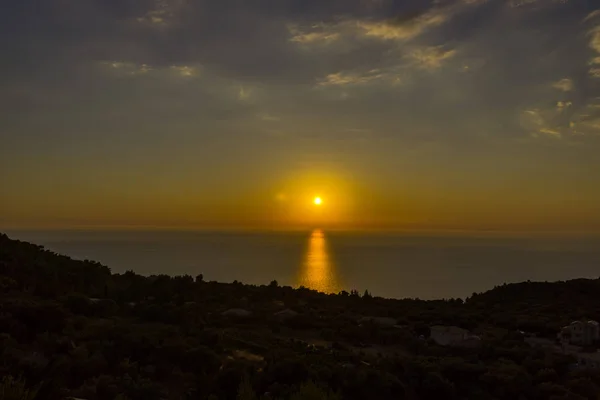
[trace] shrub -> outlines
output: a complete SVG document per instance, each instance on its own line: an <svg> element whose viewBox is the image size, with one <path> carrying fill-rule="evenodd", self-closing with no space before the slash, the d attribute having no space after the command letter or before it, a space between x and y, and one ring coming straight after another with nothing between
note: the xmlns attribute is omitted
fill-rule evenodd
<svg viewBox="0 0 600 400"><path fill-rule="evenodd" d="M0 399L5 400L32 400L36 398L39 387L31 388L27 387L24 380L20 379L15 379L13 376L9 375L4 377L0 383Z"/></svg>
<svg viewBox="0 0 600 400"><path fill-rule="evenodd" d="M291 396L291 400L338 400L341 398L336 394L329 392L327 392L317 386L312 382L309 381L301 386L299 390Z"/></svg>

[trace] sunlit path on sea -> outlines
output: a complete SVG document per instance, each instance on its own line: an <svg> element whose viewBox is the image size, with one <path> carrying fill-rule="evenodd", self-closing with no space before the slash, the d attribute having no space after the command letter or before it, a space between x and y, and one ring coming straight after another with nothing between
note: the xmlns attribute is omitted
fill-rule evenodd
<svg viewBox="0 0 600 400"><path fill-rule="evenodd" d="M325 234L319 229L315 229L310 236L306 253L300 269L296 284L297 287L303 286L312 289L327 293L337 293L342 290L342 285L338 276L334 263L330 260Z"/></svg>

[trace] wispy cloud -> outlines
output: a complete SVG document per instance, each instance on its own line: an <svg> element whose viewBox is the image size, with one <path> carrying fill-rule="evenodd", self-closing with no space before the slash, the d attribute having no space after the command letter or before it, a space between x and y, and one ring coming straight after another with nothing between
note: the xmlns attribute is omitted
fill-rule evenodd
<svg viewBox="0 0 600 400"><path fill-rule="evenodd" d="M417 37L427 30L440 25L448 20L449 15L440 10L432 10L422 15L407 21L390 20L378 22L374 21L359 21L357 25L365 36L386 40L408 40Z"/></svg>
<svg viewBox="0 0 600 400"><path fill-rule="evenodd" d="M540 126L544 125L544 120L538 110L524 110L521 116L521 124L527 129L532 129L538 130Z"/></svg>
<svg viewBox="0 0 600 400"><path fill-rule="evenodd" d="M105 61L100 63L107 71L116 75L125 77L126 76L142 76L152 74L153 76L158 75L164 76L165 78L169 76L190 78L199 75L199 67L180 65L176 65L168 67L154 66L145 63L139 64L123 61Z"/></svg>
<svg viewBox="0 0 600 400"><path fill-rule="evenodd" d="M356 84L362 84L367 83L381 78L385 75L382 75L379 70L372 70L365 74L351 73L340 72L327 75L323 81L319 82L319 86L340 86Z"/></svg>
<svg viewBox="0 0 600 400"><path fill-rule="evenodd" d="M588 136L597 135L600 128L600 105L592 101L586 104L578 105L570 101L558 101L555 107L541 107L523 111L520 118L520 123L522 127L534 137L549 136L560 137L566 139L576 136Z"/></svg>
<svg viewBox="0 0 600 400"><path fill-rule="evenodd" d="M147 24L156 27L166 27L181 13L187 2L187 0L154 0L154 7L146 12L145 14L136 18L138 23Z"/></svg>
<svg viewBox="0 0 600 400"><path fill-rule="evenodd" d="M111 71L119 75L126 76L133 76L146 74L152 71L153 69L150 65L146 64L138 64L130 62L120 61L105 61L100 64L106 67Z"/></svg>
<svg viewBox="0 0 600 400"><path fill-rule="evenodd" d="M586 16L583 21L584 23L596 18L599 18L600 16L600 10L596 10L594 11L593 11Z"/></svg>
<svg viewBox="0 0 600 400"><path fill-rule="evenodd" d="M156 25L166 25L167 12L164 10L152 10L142 17L137 17L137 21L141 23L146 23Z"/></svg>
<svg viewBox="0 0 600 400"><path fill-rule="evenodd" d="M177 74L180 76L185 77L192 77L197 75L198 73L198 69L193 67L187 66L171 66L170 68Z"/></svg>
<svg viewBox="0 0 600 400"><path fill-rule="evenodd" d="M434 46L432 47L419 48L409 53L409 58L413 60L417 67L430 70L439 68L445 60L449 59L456 55L456 50L446 50L441 46Z"/></svg>
<svg viewBox="0 0 600 400"><path fill-rule="evenodd" d="M509 7L514 8L518 8L533 5L538 3L538 0L509 0L508 3Z"/></svg>
<svg viewBox="0 0 600 400"><path fill-rule="evenodd" d="M548 128L541 128L540 130L539 128L539 133L557 138L559 138L562 136L560 132L556 130Z"/></svg>
<svg viewBox="0 0 600 400"><path fill-rule="evenodd" d="M258 118L263 121L272 122L277 122L281 120L282 119L278 117L268 113L260 113L259 115L258 113Z"/></svg>
<svg viewBox="0 0 600 400"><path fill-rule="evenodd" d="M532 110L525 110L521 115L521 125L526 131L530 132L530 136L537 137L549 136L557 138L561 138L564 132L566 132L567 128L556 125L553 121L556 111L553 110L530 109Z"/></svg>
<svg viewBox="0 0 600 400"><path fill-rule="evenodd" d="M600 26L597 26L588 33L591 36L589 44L589 47L597 53L590 61L590 64L597 64L600 57ZM600 78L600 68L592 67L589 71L590 75L595 78Z"/></svg>
<svg viewBox="0 0 600 400"><path fill-rule="evenodd" d="M330 43L340 39L341 33L335 31L335 26L331 26L323 24L314 24L311 28L316 30L309 32L303 32L295 25L288 25L288 29L292 36L289 40L296 43L303 44L326 43Z"/></svg>
<svg viewBox="0 0 600 400"><path fill-rule="evenodd" d="M377 68L366 71L342 71L328 75L317 82L317 86L322 87L347 87L367 85L378 84L383 84L392 87L402 85L405 81L404 75L406 66L394 66L382 69ZM349 98L350 94L345 91L340 94L340 99L345 100Z"/></svg>
<svg viewBox="0 0 600 400"><path fill-rule="evenodd" d="M582 125L595 131L600 131L600 118L591 118L593 119L586 120L581 123Z"/></svg>
<svg viewBox="0 0 600 400"><path fill-rule="evenodd" d="M568 101L558 101L557 104L557 109L560 111L562 111L572 106L572 102Z"/></svg>
<svg viewBox="0 0 600 400"><path fill-rule="evenodd" d="M252 92L252 90L247 88L245 88L242 86L239 87L238 96L238 100L242 101L246 101L250 100Z"/></svg>
<svg viewBox="0 0 600 400"><path fill-rule="evenodd" d="M600 26L593 29L588 33L591 37L589 45L593 50L599 53L600 53Z"/></svg>
<svg viewBox="0 0 600 400"><path fill-rule="evenodd" d="M564 78L552 84L553 88L567 92L572 91L573 89L573 81L569 78Z"/></svg>
<svg viewBox="0 0 600 400"><path fill-rule="evenodd" d="M433 29L442 25L448 21L464 7L473 6L482 2L481 0L464 0L455 3L451 6L437 6L423 12L408 14L402 14L394 18L382 19L345 19L332 23L319 23L303 27L289 24L288 29L291 35L289 41L301 44L313 44L332 43L344 39L375 39L385 41L396 41L405 42L416 38Z"/></svg>

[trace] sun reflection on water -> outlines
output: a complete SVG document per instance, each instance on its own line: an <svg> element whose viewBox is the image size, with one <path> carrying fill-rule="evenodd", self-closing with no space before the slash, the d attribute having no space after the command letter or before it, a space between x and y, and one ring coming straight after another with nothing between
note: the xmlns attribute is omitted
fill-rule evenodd
<svg viewBox="0 0 600 400"><path fill-rule="evenodd" d="M339 293L341 286L335 268L329 257L325 235L320 229L316 229L311 233L306 254L297 281L297 286L301 286L327 293Z"/></svg>

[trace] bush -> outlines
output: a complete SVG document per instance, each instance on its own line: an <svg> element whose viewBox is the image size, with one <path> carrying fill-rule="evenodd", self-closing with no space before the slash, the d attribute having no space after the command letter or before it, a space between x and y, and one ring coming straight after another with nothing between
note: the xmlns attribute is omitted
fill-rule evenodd
<svg viewBox="0 0 600 400"><path fill-rule="evenodd" d="M299 390L291 396L290 400L338 400L340 399L339 395L329 392L325 391L317 386L312 382L309 381L301 386Z"/></svg>
<svg viewBox="0 0 600 400"><path fill-rule="evenodd" d="M0 400L32 400L36 398L39 389L38 387L32 388L28 388L24 380L20 379L15 379L13 376L9 375L4 377L0 383Z"/></svg>
<svg viewBox="0 0 600 400"><path fill-rule="evenodd" d="M65 303L65 307L70 310L73 314L89 316L91 313L91 301L86 296L79 294L71 294L66 297Z"/></svg>

